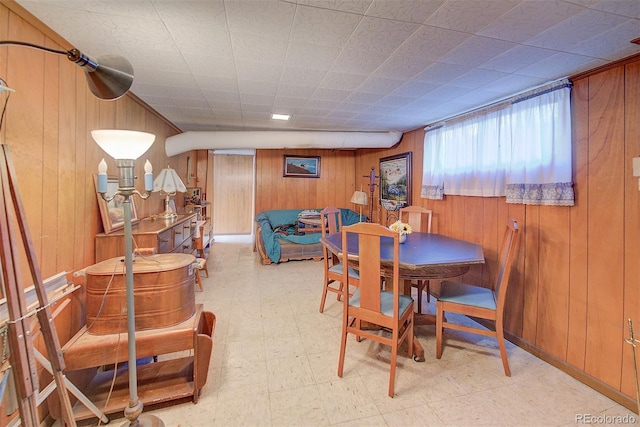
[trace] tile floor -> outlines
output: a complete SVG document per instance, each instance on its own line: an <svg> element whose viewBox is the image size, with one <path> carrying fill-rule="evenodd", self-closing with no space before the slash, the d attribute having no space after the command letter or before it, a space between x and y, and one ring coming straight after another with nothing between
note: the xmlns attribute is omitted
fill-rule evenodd
<svg viewBox="0 0 640 427"><path fill-rule="evenodd" d="M578 421L579 414L589 414L594 424L615 424L615 416L640 418L625 408L516 346L507 344L512 378L504 375L496 343L488 338L450 331L446 332L448 339L441 361L435 358L434 326L418 326L417 334L426 351L426 362L417 363L403 355L399 356L396 380L396 396L392 399L387 396L390 351L386 348L368 341L357 343L351 335L347 344L344 377L337 377L341 307L333 295L329 295L324 315L317 312L321 293L322 262L301 261L265 266L260 264L247 236L218 236L208 265L211 278L204 278L204 292L196 291L196 300L217 317L212 358L207 382L196 405L190 402L150 411L160 417L166 426L186 427L217 426L425 426L447 425L468 426L562 426L587 423ZM126 419L111 420L111 425L121 425ZM427 308L433 313L434 301Z"/></svg>

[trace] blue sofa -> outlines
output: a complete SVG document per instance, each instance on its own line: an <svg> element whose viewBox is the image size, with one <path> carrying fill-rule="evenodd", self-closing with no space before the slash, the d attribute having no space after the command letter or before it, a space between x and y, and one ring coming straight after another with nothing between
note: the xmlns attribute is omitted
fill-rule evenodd
<svg viewBox="0 0 640 427"><path fill-rule="evenodd" d="M267 210L256 215L255 220L258 225L256 236L256 248L260 255L262 264L265 265L292 260L314 259L318 260L323 257L322 245L319 241L321 233L298 233L298 215L303 209L289 209L285 210ZM359 222L359 214L349 209L340 208L343 225L350 225ZM316 209L319 213L322 209Z"/></svg>

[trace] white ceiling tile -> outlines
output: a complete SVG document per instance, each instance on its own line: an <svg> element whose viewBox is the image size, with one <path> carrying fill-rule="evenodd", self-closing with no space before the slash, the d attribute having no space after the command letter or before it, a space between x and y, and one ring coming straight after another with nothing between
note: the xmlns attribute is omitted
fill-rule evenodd
<svg viewBox="0 0 640 427"><path fill-rule="evenodd" d="M631 20L606 32L602 33L597 36L588 38L575 46L569 51L571 53L605 59L612 61L621 57L629 56L640 52L640 46L630 43L630 40L640 37L639 22Z"/></svg>
<svg viewBox="0 0 640 427"><path fill-rule="evenodd" d="M374 72L386 59L386 55L376 52L369 52L358 50L344 49L336 61L332 69L337 72L340 72L354 74L369 74Z"/></svg>
<svg viewBox="0 0 640 427"><path fill-rule="evenodd" d="M184 57L185 61L191 72L197 75L208 75L219 78L227 78L236 79L237 77L235 62L232 58L226 57L209 56L201 55L193 55L185 54Z"/></svg>
<svg viewBox="0 0 640 427"><path fill-rule="evenodd" d="M392 55L375 70L373 74L379 77L383 77L399 79L409 79L415 76L434 63L434 62L417 58L411 61L408 61L399 56Z"/></svg>
<svg viewBox="0 0 640 427"><path fill-rule="evenodd" d="M297 4L312 6L322 8L331 9L359 14L363 15L367 10L372 2L372 0L297 0Z"/></svg>
<svg viewBox="0 0 640 427"><path fill-rule="evenodd" d="M445 84L450 80L471 70L470 67L460 65L443 63L434 63L415 76L414 79L417 80L434 83Z"/></svg>
<svg viewBox="0 0 640 427"><path fill-rule="evenodd" d="M411 130L479 106L479 104L638 53L640 48L628 41L639 36L640 0L375 0L77 0L17 1L72 44L95 60L106 53L129 57L136 74L131 91L183 130L228 130L266 128L295 129L380 129ZM267 113L276 108L293 113L295 118L286 124L270 122Z"/></svg>
<svg viewBox="0 0 640 427"><path fill-rule="evenodd" d="M175 1L160 0L153 3L158 15L168 24L179 24L177 25L205 28L220 28L226 32L227 26L224 4L222 0L192 1L181 0ZM122 3L131 3L131 0L127 0Z"/></svg>
<svg viewBox="0 0 640 427"><path fill-rule="evenodd" d="M518 71L518 74L552 80L568 76L575 73L604 65L606 61L584 56L569 54L562 54L562 61L557 61L557 54L528 67L526 67Z"/></svg>
<svg viewBox="0 0 640 427"><path fill-rule="evenodd" d="M302 86L285 83L281 82L279 86L278 85L277 95L282 97L303 98L305 99L311 97L316 88L312 86Z"/></svg>
<svg viewBox="0 0 640 427"><path fill-rule="evenodd" d="M313 93L312 99L321 100L330 100L343 101L353 92L349 91L338 90L336 89L322 88L320 87Z"/></svg>
<svg viewBox="0 0 640 427"><path fill-rule="evenodd" d="M524 0L478 33L483 36L515 42L523 42L548 29L585 9L579 5L553 0Z"/></svg>
<svg viewBox="0 0 640 427"><path fill-rule="evenodd" d="M233 54L229 33L216 28L202 28L180 25L180 26L169 24L168 29L179 51L191 55L200 55L224 57L231 57Z"/></svg>
<svg viewBox="0 0 640 427"><path fill-rule="evenodd" d="M238 81L235 79L218 77L210 75L193 75L199 87L204 91L217 91L222 92L237 93L239 90L238 85Z"/></svg>
<svg viewBox="0 0 640 427"><path fill-rule="evenodd" d="M342 50L338 47L332 46L315 45L304 43L300 43L296 41L290 41L288 47L285 61L285 65L290 66L296 66L302 64L308 68L325 70L329 70Z"/></svg>
<svg viewBox="0 0 640 427"><path fill-rule="evenodd" d="M235 60L235 66L238 80L248 80L261 81L273 83L277 83L284 70L281 65L270 63L242 60Z"/></svg>
<svg viewBox="0 0 640 427"><path fill-rule="evenodd" d="M438 87L438 86L432 83L428 83L423 81L411 80L404 83L389 93L395 96L413 97L418 98L423 96L430 92Z"/></svg>
<svg viewBox="0 0 640 427"><path fill-rule="evenodd" d="M518 45L502 53L479 65L480 68L508 73L516 72L525 67L533 64L556 54L557 52L551 50L521 45Z"/></svg>
<svg viewBox="0 0 640 427"><path fill-rule="evenodd" d="M380 77L371 77L366 80L358 87L358 91L361 92L374 93L384 95L391 92L402 85L405 81L398 79L392 79Z"/></svg>
<svg viewBox="0 0 640 427"><path fill-rule="evenodd" d="M449 85L472 89L483 87L495 81L508 76L510 74L491 70L474 69L450 81Z"/></svg>
<svg viewBox="0 0 640 427"><path fill-rule="evenodd" d="M305 86L318 87L326 74L326 70L317 70L308 68L296 67L285 67L282 72L281 80L284 84L296 86Z"/></svg>
<svg viewBox="0 0 640 427"><path fill-rule="evenodd" d="M469 34L457 31L447 29L428 26L422 26L403 43L395 52L398 56L406 58L419 58L423 60L436 61L448 52L470 37Z"/></svg>
<svg viewBox="0 0 640 427"><path fill-rule="evenodd" d="M225 1L224 5L226 11L227 23L229 31L257 35L277 39L288 39L293 20L296 9L295 5L287 2L279 1Z"/></svg>
<svg viewBox="0 0 640 427"><path fill-rule="evenodd" d="M442 56L440 60L444 62L473 67L479 65L504 52L516 46L515 44L510 42L483 37L473 36L454 48L448 53Z"/></svg>
<svg viewBox="0 0 640 427"><path fill-rule="evenodd" d="M444 1L442 0L374 0L370 7L366 11L366 15L408 22L422 23L438 9Z"/></svg>
<svg viewBox="0 0 640 427"><path fill-rule="evenodd" d="M640 19L640 2L632 0L603 0L599 1L594 1L594 3L591 7L595 9L611 13L636 19Z"/></svg>
<svg viewBox="0 0 640 427"><path fill-rule="evenodd" d="M277 91L277 87L278 87L276 82L268 82L248 80L238 80L238 86L240 93L251 93L263 95L268 95L274 97Z"/></svg>
<svg viewBox="0 0 640 427"><path fill-rule="evenodd" d="M541 33L525 41L524 44L532 46L564 51L569 51L584 40L598 35L626 22L628 18L592 10L586 9L582 11ZM640 28L640 23L636 22L637 28Z"/></svg>
<svg viewBox="0 0 640 427"><path fill-rule="evenodd" d="M402 22L370 17L365 17L359 23L357 27L345 45L346 49L389 54L395 50L409 37L419 28L418 24Z"/></svg>
<svg viewBox="0 0 640 427"><path fill-rule="evenodd" d="M448 0L433 14L424 22L427 25L444 28L453 29L467 33L476 33L511 9L518 4L521 0L476 0L472 1L464 0Z"/></svg>
<svg viewBox="0 0 640 427"><path fill-rule="evenodd" d="M267 38L263 36L257 36L252 34L232 33L231 34L231 42L233 49L233 55L237 60L254 61L264 63L270 63L280 65L284 64L288 44L286 40L274 39Z"/></svg>
<svg viewBox="0 0 640 427"><path fill-rule="evenodd" d="M328 72L320 84L320 88L325 88L343 90L351 91L356 89L368 77L365 75L358 75L343 73L332 72Z"/></svg>
<svg viewBox="0 0 640 427"><path fill-rule="evenodd" d="M304 6L298 6L295 19L291 31L290 37L299 42L317 45L336 46L342 46L346 43L358 24L362 17L358 15L343 12Z"/></svg>

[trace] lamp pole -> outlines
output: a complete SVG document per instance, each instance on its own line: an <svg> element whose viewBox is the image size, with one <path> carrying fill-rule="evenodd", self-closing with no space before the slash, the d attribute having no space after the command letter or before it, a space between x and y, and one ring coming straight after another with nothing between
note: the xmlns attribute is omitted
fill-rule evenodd
<svg viewBox="0 0 640 427"><path fill-rule="evenodd" d="M136 195L146 200L151 194L146 191L143 195L135 189L134 184L135 177L134 172L135 160L149 148L155 139L155 135L132 131L108 130L92 131L92 135L98 144L114 158L119 171L118 190L112 195L107 195L107 183L106 164L103 159L100 163L98 177L98 192L105 201L109 202L116 197L123 197L122 203L124 218L124 246L127 319L129 395L129 403L123 414L129 421L126 425L133 427L164 427L163 422L156 416L149 414L142 414L143 406L138 397L137 384L137 364L135 334L135 313L132 230L131 215L131 196ZM151 165L147 162L145 166L145 190L149 191L153 190L153 182ZM135 144L134 151L130 151Z"/></svg>

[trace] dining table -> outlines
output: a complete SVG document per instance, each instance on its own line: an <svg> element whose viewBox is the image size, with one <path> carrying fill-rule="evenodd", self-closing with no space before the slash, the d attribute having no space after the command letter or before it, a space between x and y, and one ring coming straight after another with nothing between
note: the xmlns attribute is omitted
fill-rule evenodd
<svg viewBox="0 0 640 427"><path fill-rule="evenodd" d="M485 263L482 246L476 243L458 239L435 233L414 232L407 235L405 242L399 245L399 279L404 282L403 292L409 296L411 292L411 281L415 280L446 279L460 276L466 273L472 265ZM380 246L381 264L381 275L385 277L391 277L393 270L393 239L386 237L382 237ZM341 260L343 259L342 242L342 233L337 233L323 236L319 241ZM357 234L347 232L348 264L357 269L359 249ZM414 319L415 325L435 324L435 314L416 313ZM414 361L424 361L424 347L414 338Z"/></svg>

